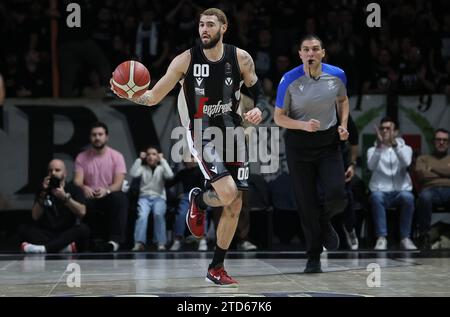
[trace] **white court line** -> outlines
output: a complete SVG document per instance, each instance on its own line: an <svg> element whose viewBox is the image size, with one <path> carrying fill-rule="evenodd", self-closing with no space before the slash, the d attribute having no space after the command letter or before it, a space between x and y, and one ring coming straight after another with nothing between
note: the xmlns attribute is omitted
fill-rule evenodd
<svg viewBox="0 0 450 317"><path fill-rule="evenodd" d="M293 284L301 287L304 291L308 291L309 290L304 287L298 282L293 278L291 278L285 273L284 273L281 271L275 266L271 264L266 262L262 259L258 259L258 261L260 261L266 265L267 265L270 267L271 267L281 275L281 277L285 279L291 283L293 283ZM300 274L300 273L301 272L297 273Z"/></svg>
<svg viewBox="0 0 450 317"><path fill-rule="evenodd" d="M10 266L13 264L14 264L19 261L16 260L14 261L13 261L5 265L4 267L0 268L0 271L4 271L5 270Z"/></svg>
<svg viewBox="0 0 450 317"><path fill-rule="evenodd" d="M55 284L47 294L46 297L50 297L51 295L51 294L56 287L61 281L61 280L65 274L66 273L66 269L61 275L60 277Z"/></svg>

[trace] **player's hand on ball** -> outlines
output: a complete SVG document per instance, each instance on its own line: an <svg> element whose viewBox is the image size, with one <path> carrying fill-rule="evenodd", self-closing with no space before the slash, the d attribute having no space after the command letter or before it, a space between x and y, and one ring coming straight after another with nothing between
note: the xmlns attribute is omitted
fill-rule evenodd
<svg viewBox="0 0 450 317"><path fill-rule="evenodd" d="M150 74L148 70L144 65L137 61L129 60L131 61L126 61L117 66L112 74L112 78L110 79L110 83L111 89L118 97L134 101L133 100L143 95L147 90L151 79Z"/></svg>
<svg viewBox="0 0 450 317"><path fill-rule="evenodd" d="M110 88L113 93L120 98L124 98L123 99L126 97L122 97L120 94L119 95L115 89L112 81L113 80L111 77L110 82Z"/></svg>
<svg viewBox="0 0 450 317"><path fill-rule="evenodd" d="M245 113L244 114L244 118L249 122L255 125L259 124L262 120L262 113L260 109L259 108L255 108Z"/></svg>

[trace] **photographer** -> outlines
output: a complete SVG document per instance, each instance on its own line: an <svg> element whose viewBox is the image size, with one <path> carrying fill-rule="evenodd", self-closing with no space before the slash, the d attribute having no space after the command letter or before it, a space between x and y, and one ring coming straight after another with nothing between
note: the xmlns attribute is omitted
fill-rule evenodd
<svg viewBox="0 0 450 317"><path fill-rule="evenodd" d="M19 234L23 242L21 246L22 250L26 253L38 253L75 252L79 249L85 248L89 233L89 228L79 221L86 213L85 199L81 190L73 184L65 182L66 176L66 169L63 161L55 159L48 164L48 176L44 178L41 188L38 193L32 209L33 224L23 225L19 228Z"/></svg>
<svg viewBox="0 0 450 317"><path fill-rule="evenodd" d="M149 146L145 152L141 152L139 157L132 166L129 174L133 177L141 177L139 198L138 203L138 217L136 221L134 237L135 243L134 247L131 251L144 251L147 240L147 228L149 213L153 212L154 236L154 241L157 245L158 251L163 251L167 242L165 213L167 208L166 201L165 181L173 178L174 175L169 165L157 148L153 146Z"/></svg>

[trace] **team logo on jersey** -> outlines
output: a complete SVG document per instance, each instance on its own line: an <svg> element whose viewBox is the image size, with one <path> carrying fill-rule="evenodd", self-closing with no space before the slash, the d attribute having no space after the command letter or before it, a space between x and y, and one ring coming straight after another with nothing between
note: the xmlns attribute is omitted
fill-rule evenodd
<svg viewBox="0 0 450 317"><path fill-rule="evenodd" d="M328 89L331 90L335 89L336 86L334 80L330 80L332 79L328 80Z"/></svg>
<svg viewBox="0 0 450 317"><path fill-rule="evenodd" d="M225 84L228 86L231 86L233 82L233 81L231 77L227 77L225 80Z"/></svg>
<svg viewBox="0 0 450 317"><path fill-rule="evenodd" d="M203 88L199 88L195 87L195 94L198 96L204 96L205 94L205 89Z"/></svg>
<svg viewBox="0 0 450 317"><path fill-rule="evenodd" d="M197 86L201 86L203 79L204 78L195 78L197 83Z"/></svg>
<svg viewBox="0 0 450 317"><path fill-rule="evenodd" d="M208 102L209 98L207 97L201 97L199 101L198 111L194 114L194 118L197 119L202 118L204 114L208 115L209 117L213 117L232 111L232 103L231 99L228 103L224 104L223 104L221 99L217 104L215 104L209 105L205 103Z"/></svg>

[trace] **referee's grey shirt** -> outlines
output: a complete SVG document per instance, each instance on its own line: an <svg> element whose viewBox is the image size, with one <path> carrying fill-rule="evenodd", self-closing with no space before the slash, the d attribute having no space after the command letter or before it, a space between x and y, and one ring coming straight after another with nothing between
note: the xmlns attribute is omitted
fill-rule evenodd
<svg viewBox="0 0 450 317"><path fill-rule="evenodd" d="M336 108L335 106L337 97L343 97L347 95L346 84L346 76L344 71L337 67L328 64L322 63L322 73L317 81L307 76L304 71L303 64L284 74L279 84L277 94L276 103L276 107L287 110L285 111L290 118L302 121L308 121L313 118L320 121L320 130L326 130L337 124Z"/></svg>

